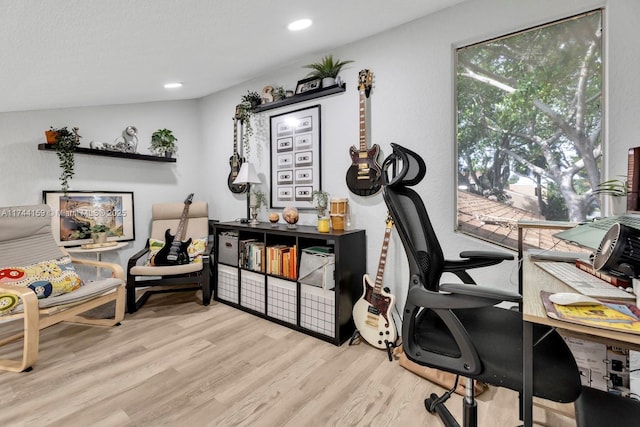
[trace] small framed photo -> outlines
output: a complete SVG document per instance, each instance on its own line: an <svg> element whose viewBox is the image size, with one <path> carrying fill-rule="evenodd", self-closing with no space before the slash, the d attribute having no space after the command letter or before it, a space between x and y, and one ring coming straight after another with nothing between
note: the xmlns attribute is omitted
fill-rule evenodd
<svg viewBox="0 0 640 427"><path fill-rule="evenodd" d="M320 89L322 80L314 77L310 77L310 78L299 80L297 84L295 94L302 94L314 90Z"/></svg>
<svg viewBox="0 0 640 427"><path fill-rule="evenodd" d="M52 209L52 229L56 242L62 246L78 246L82 244L92 242L89 230L92 225L103 224L109 228L107 241L130 241L135 239L134 225L133 192L126 192L104 191L100 192L90 191L77 191L65 193L58 191L43 191L43 202L49 205Z"/></svg>

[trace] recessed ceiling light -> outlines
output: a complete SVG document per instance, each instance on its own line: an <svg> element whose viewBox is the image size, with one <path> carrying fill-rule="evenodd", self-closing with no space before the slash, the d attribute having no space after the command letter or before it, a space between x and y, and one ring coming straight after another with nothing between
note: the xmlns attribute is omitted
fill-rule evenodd
<svg viewBox="0 0 640 427"><path fill-rule="evenodd" d="M301 20L297 20L290 23L287 28L291 31L297 31L308 28L312 25L312 23L311 19L299 19Z"/></svg>
<svg viewBox="0 0 640 427"><path fill-rule="evenodd" d="M172 82L170 83L166 83L164 86L164 88L169 89L173 89L182 87L184 85L180 82Z"/></svg>

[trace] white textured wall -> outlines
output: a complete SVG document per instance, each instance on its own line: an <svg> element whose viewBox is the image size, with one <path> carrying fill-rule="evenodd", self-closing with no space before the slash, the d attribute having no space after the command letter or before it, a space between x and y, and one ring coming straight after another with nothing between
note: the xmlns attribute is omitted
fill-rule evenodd
<svg viewBox="0 0 640 427"><path fill-rule="evenodd" d="M139 140L138 153L149 154L150 137L155 130L166 127L173 130L178 139L179 150L177 163L165 163L113 158L79 154L75 155L75 175L70 182L70 191L134 191L134 202L136 241L123 250L104 253L103 259L120 263L125 267L129 256L144 246L148 231L152 202L183 201L189 192L195 192L197 196L203 196L200 179L204 174L202 170L204 163L199 153L202 139L198 127L197 100L168 102L21 112L0 114L0 127L3 135L0 139L0 168L2 172L2 192L0 196L0 206L9 206L41 203L43 190L60 191L58 158L54 152L37 151L37 144L44 142L44 131L50 127L79 126L82 146L88 146L90 141L113 142L129 124L137 127Z"/></svg>
<svg viewBox="0 0 640 427"><path fill-rule="evenodd" d="M386 210L381 195L362 197L351 195L344 184L345 173L350 164L347 147L358 142L358 96L356 88L358 70L366 67L374 71L375 81L371 99L371 141L380 145L384 155L389 153L391 141L404 145L424 156L428 169L427 178L416 188L424 198L446 254L453 258L461 250L496 249L480 241L454 233L454 135L453 66L454 48L599 7L605 5L607 71L606 126L608 175L625 174L627 148L640 145L639 135L640 56L636 41L640 36L640 3L636 0L535 0L473 0L374 37L334 49L331 53L339 58L356 60L341 74L349 87L346 93L262 113L256 127L251 158L265 182L269 182L268 116L321 103L323 188L334 197L348 197L353 215L353 227L367 229L368 248L367 255L368 272L375 274L383 235ZM266 84L293 87L307 72L300 67L330 52L316 52L269 75L192 102L160 103L4 114L0 115L3 180L6 185L0 198L0 205L38 202L42 189L58 188L55 154L35 151L35 145L42 139L42 131L52 125L74 124L82 128L86 143L93 138L116 135L126 126L132 124L146 131L146 140L157 127L171 127L180 138L180 157L176 166L78 155L77 175L72 182L73 189L135 190L138 240L134 247L142 247L150 204L157 201L180 200L190 191L210 202L211 218L230 220L244 216L246 207L244 195L234 195L227 190L228 160L232 148L234 107L247 90L260 91ZM398 238L393 238L384 282L397 294L401 307L408 281L406 262ZM480 273L480 281L492 286L517 287L516 262L510 262ZM314 214L305 214L300 222L311 223ZM264 209L259 218L267 218Z"/></svg>

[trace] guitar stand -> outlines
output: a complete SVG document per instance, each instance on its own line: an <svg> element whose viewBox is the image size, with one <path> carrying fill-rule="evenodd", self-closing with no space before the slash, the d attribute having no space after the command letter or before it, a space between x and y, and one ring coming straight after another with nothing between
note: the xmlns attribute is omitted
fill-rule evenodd
<svg viewBox="0 0 640 427"><path fill-rule="evenodd" d="M353 333L349 341L349 346L356 344L359 344L361 336L358 330L356 328Z"/></svg>
<svg viewBox="0 0 640 427"><path fill-rule="evenodd" d="M393 350L396 346L396 344L387 340L385 340L385 345L388 358L389 362L392 362L393 360L392 353L393 355Z"/></svg>

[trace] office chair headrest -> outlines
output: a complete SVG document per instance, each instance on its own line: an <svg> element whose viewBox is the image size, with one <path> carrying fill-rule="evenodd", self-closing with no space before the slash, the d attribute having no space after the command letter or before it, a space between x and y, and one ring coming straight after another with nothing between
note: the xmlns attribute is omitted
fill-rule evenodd
<svg viewBox="0 0 640 427"><path fill-rule="evenodd" d="M422 158L416 153L404 147L394 143L390 143L393 151L384 161L382 167L384 174L384 184L392 187L399 186L413 186L419 183L424 177L426 173L426 166ZM390 177L388 169L392 165L392 174Z"/></svg>

